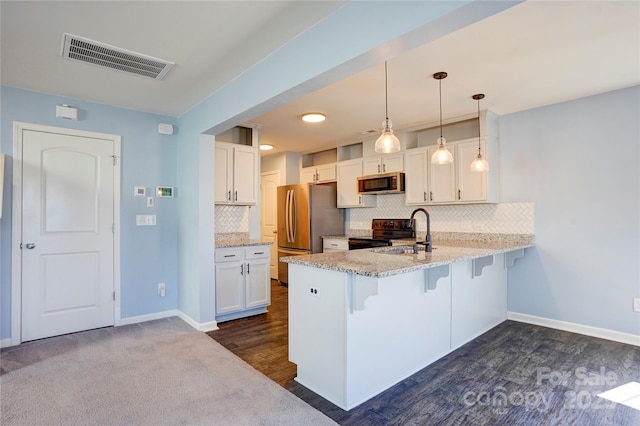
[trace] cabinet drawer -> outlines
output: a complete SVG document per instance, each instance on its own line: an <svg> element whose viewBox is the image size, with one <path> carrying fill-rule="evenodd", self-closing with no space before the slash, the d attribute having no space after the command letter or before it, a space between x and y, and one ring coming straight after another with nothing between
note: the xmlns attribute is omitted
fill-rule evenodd
<svg viewBox="0 0 640 426"><path fill-rule="evenodd" d="M344 239L324 239L323 242L323 251L332 250L348 250L349 248L348 244L348 240Z"/></svg>
<svg viewBox="0 0 640 426"><path fill-rule="evenodd" d="M246 248L245 255L246 259L252 259L265 258L269 257L270 252L269 254L270 249L269 246L256 246L254 247Z"/></svg>
<svg viewBox="0 0 640 426"><path fill-rule="evenodd" d="M238 261L243 259L244 252L244 248L235 248L231 249L222 249L216 250L215 255L215 263L219 262Z"/></svg>

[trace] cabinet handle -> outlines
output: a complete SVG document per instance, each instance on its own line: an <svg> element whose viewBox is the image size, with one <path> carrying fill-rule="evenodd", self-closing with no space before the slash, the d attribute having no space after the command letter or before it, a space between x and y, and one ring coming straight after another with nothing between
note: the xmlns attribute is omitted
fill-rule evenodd
<svg viewBox="0 0 640 426"><path fill-rule="evenodd" d="M227 198L230 202L231 200L231 192L229 189Z"/></svg>
<svg viewBox="0 0 640 426"><path fill-rule="evenodd" d="M264 252L254 252L254 255L259 255L264 254Z"/></svg>
<svg viewBox="0 0 640 426"><path fill-rule="evenodd" d="M241 266L241 275L244 275L244 264L239 265Z"/></svg>
<svg viewBox="0 0 640 426"><path fill-rule="evenodd" d="M238 199L238 191L235 191L235 197L234 201L237 201Z"/></svg>
<svg viewBox="0 0 640 426"><path fill-rule="evenodd" d="M329 245L336 247L339 245L337 244L332 243Z"/></svg>
<svg viewBox="0 0 640 426"><path fill-rule="evenodd" d="M381 172L379 163L377 166L378 173L380 173Z"/></svg>
<svg viewBox="0 0 640 426"><path fill-rule="evenodd" d="M427 191L423 192L423 201L426 201L426 192Z"/></svg>
<svg viewBox="0 0 640 426"><path fill-rule="evenodd" d="M250 274L250 265L251 264L247 263L247 274Z"/></svg>
<svg viewBox="0 0 640 426"><path fill-rule="evenodd" d="M382 167L382 171L385 172L386 172L386 164L383 164Z"/></svg>
<svg viewBox="0 0 640 426"><path fill-rule="evenodd" d="M458 200L461 200L461 189L458 189Z"/></svg>
<svg viewBox="0 0 640 426"><path fill-rule="evenodd" d="M319 175L320 174L316 173L314 179L317 183L319 180Z"/></svg>
<svg viewBox="0 0 640 426"><path fill-rule="evenodd" d="M362 196L359 196L359 204L362 204Z"/></svg>
<svg viewBox="0 0 640 426"><path fill-rule="evenodd" d="M430 191L430 201L433 201L433 191Z"/></svg>
<svg viewBox="0 0 640 426"><path fill-rule="evenodd" d="M234 257L237 255L231 254L227 254L229 255L224 255L225 258Z"/></svg>

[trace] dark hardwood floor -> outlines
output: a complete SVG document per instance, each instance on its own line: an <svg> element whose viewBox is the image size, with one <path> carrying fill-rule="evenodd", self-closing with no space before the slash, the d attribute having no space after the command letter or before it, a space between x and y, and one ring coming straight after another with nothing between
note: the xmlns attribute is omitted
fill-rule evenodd
<svg viewBox="0 0 640 426"><path fill-rule="evenodd" d="M288 361L287 327L288 315L287 288L272 280L272 304L267 314L260 315L219 324L220 329L207 334L258 370L341 425L640 425L640 411L600 398L596 394L632 381L640 382L640 348L606 340L511 321L507 321L368 401L349 411L343 410L294 381L296 366Z"/></svg>

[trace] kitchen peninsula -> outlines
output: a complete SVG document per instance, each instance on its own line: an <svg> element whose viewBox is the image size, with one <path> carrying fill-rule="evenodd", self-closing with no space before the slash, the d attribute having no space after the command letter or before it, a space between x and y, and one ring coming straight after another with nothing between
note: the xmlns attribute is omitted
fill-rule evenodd
<svg viewBox="0 0 640 426"><path fill-rule="evenodd" d="M289 358L297 367L297 381L343 409L349 410L397 383L505 320L507 309L507 268L533 244L533 236L527 239L482 242L434 240L433 252L427 253L422 246L416 253L410 245L296 256L280 259L289 264Z"/></svg>

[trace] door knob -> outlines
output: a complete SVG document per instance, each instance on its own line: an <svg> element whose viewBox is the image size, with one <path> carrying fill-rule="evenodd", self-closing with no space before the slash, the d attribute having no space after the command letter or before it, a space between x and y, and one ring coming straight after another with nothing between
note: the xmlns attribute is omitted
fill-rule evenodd
<svg viewBox="0 0 640 426"><path fill-rule="evenodd" d="M28 249L33 249L37 246L33 243L27 243L25 247Z"/></svg>

